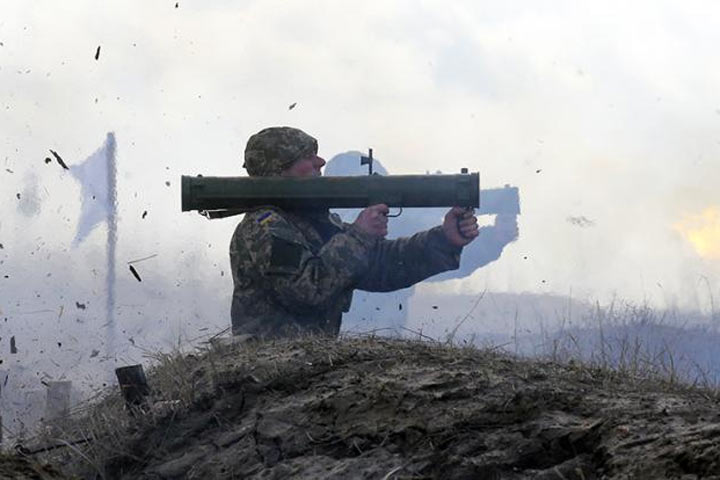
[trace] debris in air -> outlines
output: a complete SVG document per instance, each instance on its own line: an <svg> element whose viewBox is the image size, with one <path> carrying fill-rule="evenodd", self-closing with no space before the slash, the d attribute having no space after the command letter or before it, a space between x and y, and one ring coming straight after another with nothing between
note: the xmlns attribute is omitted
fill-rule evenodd
<svg viewBox="0 0 720 480"><path fill-rule="evenodd" d="M432 309L437 310L439 307L435 305L434 306L433 304Z"/></svg>
<svg viewBox="0 0 720 480"><path fill-rule="evenodd" d="M130 265L134 263L138 263L146 260L151 259L158 256L158 254L153 254L148 256L133 260L127 262L129 266Z"/></svg>
<svg viewBox="0 0 720 480"><path fill-rule="evenodd" d="M565 220L571 224L580 227L590 227L595 225L595 222L591 220L584 216L578 216L576 217L570 216Z"/></svg>
<svg viewBox="0 0 720 480"><path fill-rule="evenodd" d="M297 102L293 103L287 108L290 110L294 109L296 107L297 103Z"/></svg>
<svg viewBox="0 0 720 480"><path fill-rule="evenodd" d="M537 168L536 173L540 174L538 173L541 173L542 169L538 169Z"/></svg>
<svg viewBox="0 0 720 480"><path fill-rule="evenodd" d="M148 213L147 211L144 211L142 215L142 219L145 219Z"/></svg>
<svg viewBox="0 0 720 480"><path fill-rule="evenodd" d="M14 171L8 168L4 169L9 173L13 174L14 172Z"/></svg>
<svg viewBox="0 0 720 480"><path fill-rule="evenodd" d="M51 158L47 157L45 159L45 163L48 164L52 161Z"/></svg>
<svg viewBox="0 0 720 480"><path fill-rule="evenodd" d="M399 305L399 310L402 311L403 307L401 303Z"/></svg>
<svg viewBox="0 0 720 480"><path fill-rule="evenodd" d="M86 309L86 305L82 303L76 301L76 307L81 310L85 310Z"/></svg>
<svg viewBox="0 0 720 480"><path fill-rule="evenodd" d="M96 61L99 59L100 52L101 48L101 46L98 46L94 57Z"/></svg>
<svg viewBox="0 0 720 480"><path fill-rule="evenodd" d="M134 276L139 282L142 282L142 280L137 271L134 267L133 265L129 265L129 268L131 272Z"/></svg>
<svg viewBox="0 0 720 480"><path fill-rule="evenodd" d="M17 354L17 349L16 345L15 336L12 336L10 340L10 353L13 354Z"/></svg>
<svg viewBox="0 0 720 480"><path fill-rule="evenodd" d="M100 350L93 349L91 352L89 359L90 358L94 358L98 356L100 352L98 351Z"/></svg>
<svg viewBox="0 0 720 480"><path fill-rule="evenodd" d="M176 10L179 6L179 2L176 2L175 5Z"/></svg>
<svg viewBox="0 0 720 480"><path fill-rule="evenodd" d="M49 150L50 152L55 158L62 168L68 170L69 168L65 163L61 157L54 151L53 150Z"/></svg>
<svg viewBox="0 0 720 480"><path fill-rule="evenodd" d="M168 188L171 184L170 181L166 181L165 183L167 187L168 185Z"/></svg>

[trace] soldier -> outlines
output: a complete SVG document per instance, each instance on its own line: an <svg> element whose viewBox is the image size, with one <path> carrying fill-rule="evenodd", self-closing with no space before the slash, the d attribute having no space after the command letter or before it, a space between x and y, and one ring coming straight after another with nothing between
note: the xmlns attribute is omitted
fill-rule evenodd
<svg viewBox="0 0 720 480"><path fill-rule="evenodd" d="M326 210L284 210L271 206L263 207L247 213L234 232L230 246L230 256L234 285L231 313L233 335L249 334L263 338L276 338L308 333L336 336L340 329L342 313L349 310L354 289L383 292L405 288L438 273L459 268L461 249L478 236L477 220L473 213L455 206L446 213L443 224L406 238L386 241L388 206L381 203L362 210L353 224L343 223L338 216ZM326 161L317 155L318 145L316 140L301 130L289 127L270 127L251 136L246 145L244 166L250 176L319 176Z"/></svg>

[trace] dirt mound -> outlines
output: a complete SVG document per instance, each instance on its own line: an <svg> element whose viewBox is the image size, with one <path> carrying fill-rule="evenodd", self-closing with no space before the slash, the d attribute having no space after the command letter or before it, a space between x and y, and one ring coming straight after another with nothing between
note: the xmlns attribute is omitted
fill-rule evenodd
<svg viewBox="0 0 720 480"><path fill-rule="evenodd" d="M113 454L95 465L108 478L178 479L183 478L323 479L362 478L524 479L685 478L720 479L720 418L717 400L702 392L628 378L609 371L518 360L494 352L442 347L424 343L384 339L323 340L306 339L296 341L220 347L181 360L183 391L176 391L185 407L174 407L162 415L151 414L128 420L128 429L101 440ZM151 381L159 381L162 369L151 376Z"/></svg>
<svg viewBox="0 0 720 480"><path fill-rule="evenodd" d="M13 455L0 454L0 480L60 480L68 478L51 466L37 463L24 457Z"/></svg>

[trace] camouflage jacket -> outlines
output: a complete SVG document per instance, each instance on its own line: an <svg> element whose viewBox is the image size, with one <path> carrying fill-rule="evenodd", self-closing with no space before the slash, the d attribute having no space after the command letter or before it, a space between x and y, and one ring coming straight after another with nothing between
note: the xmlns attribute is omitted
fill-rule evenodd
<svg viewBox="0 0 720 480"><path fill-rule="evenodd" d="M235 231L230 244L230 256L234 285L231 313L233 334L252 334L266 338L276 338L307 332L335 335L339 333L342 313L349 310L354 288L369 291L391 291L407 287L438 273L458 268L461 249L448 243L440 226L408 237L392 240L373 238L325 211L313 214L289 212L270 207L247 213Z"/></svg>

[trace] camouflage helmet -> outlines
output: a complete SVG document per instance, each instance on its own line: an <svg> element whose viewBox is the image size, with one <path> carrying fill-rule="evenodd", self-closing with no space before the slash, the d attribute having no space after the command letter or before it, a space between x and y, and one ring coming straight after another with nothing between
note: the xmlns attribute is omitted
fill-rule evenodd
<svg viewBox="0 0 720 480"><path fill-rule="evenodd" d="M295 161L308 156L317 154L318 148L317 140L301 130L290 127L269 127L249 137L244 154L244 166L250 176L267 176L278 175L285 169L291 166Z"/></svg>

